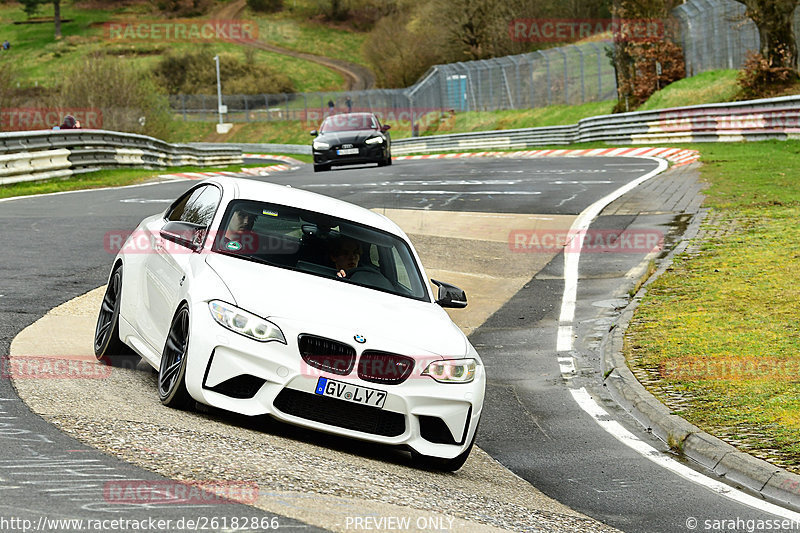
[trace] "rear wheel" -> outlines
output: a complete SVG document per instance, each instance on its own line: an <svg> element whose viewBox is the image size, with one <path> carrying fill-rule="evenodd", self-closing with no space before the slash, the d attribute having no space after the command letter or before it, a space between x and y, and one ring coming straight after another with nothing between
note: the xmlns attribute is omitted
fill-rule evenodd
<svg viewBox="0 0 800 533"><path fill-rule="evenodd" d="M122 293L122 265L113 271L105 292L98 317L94 339L94 353L98 359L113 356L130 355L133 351L119 339L119 317Z"/></svg>
<svg viewBox="0 0 800 533"><path fill-rule="evenodd" d="M185 409L192 405L193 401L185 386L185 375L187 363L187 355L190 337L189 324L189 306L183 305L178 311L172 321L162 355L158 377L159 398L164 405L174 408Z"/></svg>

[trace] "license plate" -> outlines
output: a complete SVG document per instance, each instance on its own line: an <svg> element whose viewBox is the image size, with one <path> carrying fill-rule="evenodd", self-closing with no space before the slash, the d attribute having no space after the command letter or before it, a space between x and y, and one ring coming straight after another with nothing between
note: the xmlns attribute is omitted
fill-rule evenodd
<svg viewBox="0 0 800 533"><path fill-rule="evenodd" d="M347 149L338 149L337 151L337 155L352 155L360 153L358 148L349 148Z"/></svg>
<svg viewBox="0 0 800 533"><path fill-rule="evenodd" d="M363 387L354 384L337 381L322 377L320 377L318 381L315 393L319 395L336 398L347 401L379 408L383 407L387 394L385 391Z"/></svg>

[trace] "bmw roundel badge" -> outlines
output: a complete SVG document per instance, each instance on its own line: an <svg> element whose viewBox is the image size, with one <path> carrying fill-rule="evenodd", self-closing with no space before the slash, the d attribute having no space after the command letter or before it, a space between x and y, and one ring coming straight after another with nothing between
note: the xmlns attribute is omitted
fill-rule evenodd
<svg viewBox="0 0 800 533"><path fill-rule="evenodd" d="M366 338L364 336L360 335L355 335L354 338L355 341L362 344L366 342Z"/></svg>

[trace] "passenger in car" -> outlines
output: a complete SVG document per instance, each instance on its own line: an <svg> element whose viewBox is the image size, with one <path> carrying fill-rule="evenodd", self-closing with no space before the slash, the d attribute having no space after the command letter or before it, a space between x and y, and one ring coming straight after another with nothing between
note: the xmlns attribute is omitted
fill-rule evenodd
<svg viewBox="0 0 800 533"><path fill-rule="evenodd" d="M332 240L329 245L329 256L334 265L334 267L337 271L336 276L342 278L347 276L347 271L358 267L361 255L361 245L354 239L347 237L339 237Z"/></svg>

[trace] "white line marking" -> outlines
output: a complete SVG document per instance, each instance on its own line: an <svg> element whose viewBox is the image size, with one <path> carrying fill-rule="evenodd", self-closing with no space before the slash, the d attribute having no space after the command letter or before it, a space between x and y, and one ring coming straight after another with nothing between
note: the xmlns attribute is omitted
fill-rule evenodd
<svg viewBox="0 0 800 533"><path fill-rule="evenodd" d="M607 432L624 444L658 465L692 482L699 484L720 495L758 510L795 521L800 522L800 514L757 498L711 478L680 463L646 443L627 430L597 403L584 388L570 389L571 394L578 405L588 414ZM669 164L664 160L656 160L660 162L657 169L633 181L594 203L581 213L570 228L570 234L579 240L576 247L578 253L565 254L565 287L557 339L557 352L564 352L572 350L574 345L573 334L573 325L578 283L578 264L583 237L591 222L609 203L664 170ZM570 379L574 371L574 358L561 356L557 358L564 379ZM565 359L572 359L572 371L564 372L570 366Z"/></svg>
<svg viewBox="0 0 800 533"><path fill-rule="evenodd" d="M580 257L580 251L587 231L591 223L607 205L644 182L664 171L668 166L668 162L662 159L648 158L658 163L657 168L646 174L632 181L593 203L580 213L573 223L568 233L566 248L575 249L577 253L564 253L564 269L565 287L563 296L559 321L561 325L571 325L574 318L579 273L578 268ZM571 336L568 342L561 343L559 351L569 351L573 349L573 340Z"/></svg>
<svg viewBox="0 0 800 533"><path fill-rule="evenodd" d="M669 470L683 478L701 485L720 495L762 511L791 520L800 522L800 513L795 512L770 503L735 489L728 485L710 478L682 464L652 447L638 438L610 416L591 396L583 387L579 389L569 389L577 404L588 414L607 432L618 440L658 465Z"/></svg>
<svg viewBox="0 0 800 533"><path fill-rule="evenodd" d="M471 191L465 192L437 190L393 190L389 191L366 191L366 193L373 194L405 194L438 195L539 195L543 193L536 191Z"/></svg>

